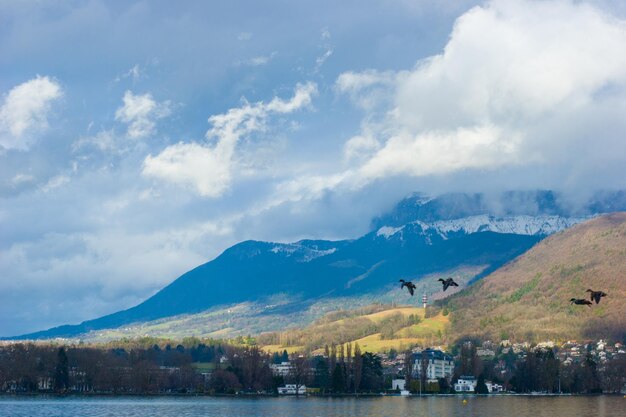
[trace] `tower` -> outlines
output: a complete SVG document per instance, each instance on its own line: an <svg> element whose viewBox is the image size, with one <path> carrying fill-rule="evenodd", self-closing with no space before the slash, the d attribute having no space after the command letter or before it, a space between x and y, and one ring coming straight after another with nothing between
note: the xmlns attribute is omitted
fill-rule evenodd
<svg viewBox="0 0 626 417"><path fill-rule="evenodd" d="M423 308L426 309L427 305L428 298L426 293L424 293L422 299L423 304Z"/></svg>

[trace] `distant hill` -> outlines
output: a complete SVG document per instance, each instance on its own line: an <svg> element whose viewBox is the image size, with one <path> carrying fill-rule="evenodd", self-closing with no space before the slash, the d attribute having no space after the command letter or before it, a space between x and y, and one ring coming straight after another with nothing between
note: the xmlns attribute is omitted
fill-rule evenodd
<svg viewBox="0 0 626 417"><path fill-rule="evenodd" d="M372 298L396 289L399 277L416 281L418 294L429 293L436 299L443 297L436 281L436 277L452 275L463 285L481 278L523 253L545 237L585 220L595 210L626 206L626 193L610 193L595 199L581 211L568 210L558 195L548 191L530 192L508 192L496 197L479 194L448 194L430 200L416 194L400 202L390 213L375 220L372 231L357 239L340 241L306 240L293 243L246 241L232 246L215 259L184 274L153 296L135 307L76 325L68 325L17 337L21 339L64 337L75 337L106 329L130 328L144 330L151 329L157 334L167 328L168 335L199 331L199 322L209 333L222 332L233 334L248 331L276 331L275 321L267 320L268 315L286 318L286 324L307 324L325 312L316 306L337 304L332 300L343 300L347 309L373 302ZM208 323L216 314L243 305L246 313L235 323L226 315L222 328ZM278 295L282 300L279 306L267 308ZM131 329L113 333L128 335ZM163 322L173 318L166 327ZM184 317L199 314L196 318Z"/></svg>
<svg viewBox="0 0 626 417"><path fill-rule="evenodd" d="M618 340L626 340L626 213L622 212L599 217L548 237L521 256L462 292L447 300L447 304L451 310L452 326L451 331L458 336L465 335L481 336L494 340L508 339L519 340L565 340L591 338L610 338ZM602 299L601 303L590 307L569 304L569 298L588 298L587 288L605 291L609 295Z"/></svg>

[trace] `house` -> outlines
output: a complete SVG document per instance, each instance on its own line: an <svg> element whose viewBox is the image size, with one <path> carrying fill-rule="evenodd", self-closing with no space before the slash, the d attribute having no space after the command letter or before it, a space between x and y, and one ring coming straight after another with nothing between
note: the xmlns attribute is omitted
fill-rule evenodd
<svg viewBox="0 0 626 417"><path fill-rule="evenodd" d="M274 376L280 376L285 377L289 375L293 372L293 366L290 362L286 361L288 362L282 362L279 364L270 364L270 368Z"/></svg>
<svg viewBox="0 0 626 417"><path fill-rule="evenodd" d="M45 377L39 376L37 382L37 389L41 391L49 391L53 389L54 387L54 382L53 378L49 377Z"/></svg>
<svg viewBox="0 0 626 417"><path fill-rule="evenodd" d="M434 382L441 378L448 378L452 376L454 369L454 364L453 357L440 350L430 349L426 349L421 352L414 355L414 375L418 378L421 373L422 364L423 360L427 360L426 376L428 380Z"/></svg>
<svg viewBox="0 0 626 417"><path fill-rule="evenodd" d="M454 385L455 391L460 392L474 392L477 384L477 379L473 376L461 376L458 380Z"/></svg>
<svg viewBox="0 0 626 417"><path fill-rule="evenodd" d="M296 386L295 384L286 384L286 385L282 387L278 387L278 394L281 395L296 395L297 392L298 395L302 395L306 394L306 386L304 385L300 385L296 393Z"/></svg>
<svg viewBox="0 0 626 417"><path fill-rule="evenodd" d="M406 385L406 381L403 377L402 379L392 379L392 390L398 390L402 391L405 390Z"/></svg>
<svg viewBox="0 0 626 417"><path fill-rule="evenodd" d="M486 381L485 384L486 385L489 392L490 393L494 393L503 392L504 390L502 385L494 383L490 381Z"/></svg>

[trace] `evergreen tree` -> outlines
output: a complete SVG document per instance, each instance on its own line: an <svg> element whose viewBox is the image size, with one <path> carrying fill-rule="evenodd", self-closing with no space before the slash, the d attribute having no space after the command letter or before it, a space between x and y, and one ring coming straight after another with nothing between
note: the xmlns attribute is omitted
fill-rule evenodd
<svg viewBox="0 0 626 417"><path fill-rule="evenodd" d="M481 367L477 356L476 349L476 344L471 341L466 341L461 344L460 356L459 373L461 376L466 375L474 375L478 374L483 371L479 368Z"/></svg>
<svg viewBox="0 0 626 417"><path fill-rule="evenodd" d="M363 367L363 372L361 385L363 390L371 392L381 390L383 386L383 370L380 356L367 352L362 355Z"/></svg>
<svg viewBox="0 0 626 417"><path fill-rule="evenodd" d="M347 343L346 348L345 374L346 384L346 392L353 392L353 380L352 351L352 347L351 343Z"/></svg>
<svg viewBox="0 0 626 417"><path fill-rule="evenodd" d="M332 378L332 389L334 393L344 393L345 384L344 375L342 367L339 363L336 363L333 371Z"/></svg>
<svg viewBox="0 0 626 417"><path fill-rule="evenodd" d="M404 369L405 385L407 390L410 390L413 374L413 356L411 351L407 350L404 354Z"/></svg>
<svg viewBox="0 0 626 417"><path fill-rule="evenodd" d="M394 359L397 357L397 351L393 348L391 348L388 353L388 355L389 359L393 360Z"/></svg>
<svg viewBox="0 0 626 417"><path fill-rule="evenodd" d="M360 347L358 343L355 343L354 354L353 369L354 367L354 391L357 392L359 391L361 385L362 373L362 356Z"/></svg>
<svg viewBox="0 0 626 417"><path fill-rule="evenodd" d="M315 369L314 380L313 382L314 386L319 388L325 392L329 384L329 371L328 364L326 358L319 356L315 358Z"/></svg>
<svg viewBox="0 0 626 417"><path fill-rule="evenodd" d="M54 382L54 386L56 391L66 391L69 387L69 370L68 359L64 348L62 347L58 349L57 360L57 364L55 370Z"/></svg>
<svg viewBox="0 0 626 417"><path fill-rule="evenodd" d="M476 387L476 393L479 394L487 394L489 393L487 385L485 383L485 378L483 373L481 373L478 378L477 384Z"/></svg>
<svg viewBox="0 0 626 417"><path fill-rule="evenodd" d="M420 358L420 388L421 386L424 391L427 383L427 374L429 363L429 358L425 350L424 349L421 353Z"/></svg>
<svg viewBox="0 0 626 417"><path fill-rule="evenodd" d="M580 372L582 383L582 387L585 392L590 393L601 393L602 391L598 373L597 368L597 363L593 359L591 352L587 351L585 359L581 365Z"/></svg>

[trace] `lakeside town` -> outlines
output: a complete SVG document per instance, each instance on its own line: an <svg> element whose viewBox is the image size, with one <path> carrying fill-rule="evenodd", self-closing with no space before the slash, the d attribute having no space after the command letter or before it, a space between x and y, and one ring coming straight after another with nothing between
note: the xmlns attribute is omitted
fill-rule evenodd
<svg viewBox="0 0 626 417"><path fill-rule="evenodd" d="M626 392L626 348L621 342L589 341L544 342L539 344L462 340L451 346L418 347L401 352L392 349L383 353L362 352L358 343L326 346L322 351L308 353L266 352L255 345L252 337L240 341L246 344L188 338L175 345L159 340L146 338L132 341L121 341L114 345L86 345L81 343L66 346L43 343L3 342L0 346L0 392L7 394L106 394L119 395L147 394L168 395L407 395L446 394L589 394Z"/></svg>

